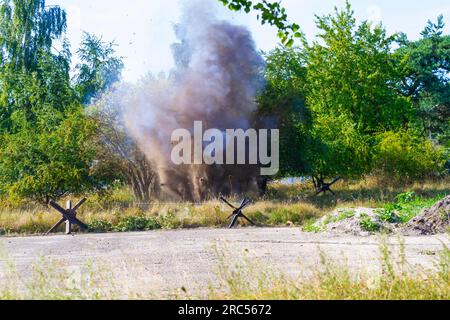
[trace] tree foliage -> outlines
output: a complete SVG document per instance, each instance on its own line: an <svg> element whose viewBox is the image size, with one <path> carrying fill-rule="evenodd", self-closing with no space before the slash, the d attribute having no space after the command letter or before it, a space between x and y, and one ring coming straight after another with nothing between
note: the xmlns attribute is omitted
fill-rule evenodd
<svg viewBox="0 0 450 320"><path fill-rule="evenodd" d="M398 55L406 62L403 71L404 77L399 86L400 93L412 99L413 103L421 131L429 137L449 146L450 130L450 124L448 120L450 116L450 36L442 34L445 25L442 15L438 17L436 24L429 21L422 33L422 39L415 41L409 41L404 33L399 39L400 48L397 51Z"/></svg>
<svg viewBox="0 0 450 320"><path fill-rule="evenodd" d="M54 89L56 81L61 81L61 72L68 73L70 62L70 54L67 49L67 44L63 44L63 51L57 55L52 53L52 41L61 37L66 27L66 13L58 7L45 7L45 0L8 0L0 2L0 95L0 130L14 130L12 120L14 112L23 112L28 118L32 118L33 102L40 98L31 88L36 88L37 83L45 82ZM49 78L49 74L56 75L56 79ZM52 90L52 93L43 95L50 96L56 92ZM63 90L60 96L61 98L67 90ZM62 71L56 73L56 69Z"/></svg>
<svg viewBox="0 0 450 320"><path fill-rule="evenodd" d="M83 38L81 45L77 52L81 61L76 67L77 75L75 79L77 90L82 98L83 103L88 104L95 95L107 91L112 85L120 80L121 72L123 68L123 60L119 57L115 56L114 42L107 43L100 38L85 32Z"/></svg>
<svg viewBox="0 0 450 320"><path fill-rule="evenodd" d="M415 180L435 177L440 175L445 161L445 155L442 147L437 147L428 139L418 136L414 131L405 131L401 130L396 132L391 131L383 133L378 136L378 142L376 146L374 156L375 172L382 176L387 177L395 181Z"/></svg>
<svg viewBox="0 0 450 320"><path fill-rule="evenodd" d="M280 175L284 176L288 175L297 176L310 173L309 163L308 159L311 142L309 134L311 123L311 115L306 105L306 72L304 50L297 48L278 48L266 55L266 60L267 64L265 70L266 85L265 89L258 99L259 104L258 117L264 121L266 126L270 125L280 129L280 156L281 168Z"/></svg>
<svg viewBox="0 0 450 320"><path fill-rule="evenodd" d="M80 110L75 110L69 114L65 114L52 110L50 114L44 111L39 115L37 124L32 124L24 120L19 131L14 134L6 134L2 136L2 146L0 150L0 192L8 195L12 201L24 198L34 199L42 203L47 203L51 199L57 199L65 194L86 192L96 187L94 179L89 175L90 169L90 164L94 159L95 155L94 150L89 143L93 129L93 123L87 120Z"/></svg>
<svg viewBox="0 0 450 320"><path fill-rule="evenodd" d="M249 14L252 10L257 12L257 17L263 25L268 24L274 26L278 29L278 36L281 40L283 44L290 47L294 44L294 38L303 38L303 34L300 30L300 26L298 24L289 22L285 7L284 9L279 2L268 1L264 0L260 1L238 0L218 0L232 11L244 11Z"/></svg>
<svg viewBox="0 0 450 320"><path fill-rule="evenodd" d="M0 5L0 52L1 66L17 71L21 70L34 71L37 67L38 56L43 51L48 52L51 50L53 41L60 38L66 30L66 12L57 6L46 7L45 0L3 0Z"/></svg>
<svg viewBox="0 0 450 320"><path fill-rule="evenodd" d="M85 116L77 89L72 83L70 77L71 54L69 45L63 38L66 25L66 13L58 7L45 7L45 1L3 1L0 6L0 44L1 48L0 89L0 196L8 195L10 200L25 198L33 199L46 203L51 199L56 199L67 193L79 193L102 188L103 180L91 174L91 167L96 156L95 148L91 143L95 132L94 122ZM54 41L60 41L61 50L54 49Z"/></svg>
<svg viewBox="0 0 450 320"><path fill-rule="evenodd" d="M317 26L320 31L319 39L307 47L308 90L307 103L313 114L314 124L312 135L318 142L314 164L316 172L321 175L359 175L370 171L370 152L374 142L373 137L376 133L391 130L395 130L407 126L411 118L411 106L408 100L396 93L395 86L402 78L398 70L398 61L390 49L396 37L388 37L382 25L373 26L367 22L357 23L349 3L346 8L342 10L336 9L335 14L317 18Z"/></svg>
<svg viewBox="0 0 450 320"><path fill-rule="evenodd" d="M303 48L280 47L266 56L267 64L265 75L268 84L260 99L260 115L267 117L273 116L281 130L281 175L312 175L319 181L337 176L356 177L373 172L399 178L420 178L441 172L444 155L443 150L417 131L417 122L426 121L427 116L419 111L419 105L430 103L429 98L432 94L440 104L439 111L447 110L445 96L448 92L448 67L445 37L440 32L443 26L442 17L436 25L429 23L424 33L425 52L417 51L418 43L408 43L403 37L404 46L396 51L392 50L394 44L400 38L396 35L388 36L382 25L373 25L368 22L357 23L349 2L343 10L336 9L334 14L315 17L319 31L318 39L310 44L304 41ZM448 126L448 117L441 113L440 117ZM419 155L413 152L413 147L425 154ZM415 88L409 94L410 86Z"/></svg>

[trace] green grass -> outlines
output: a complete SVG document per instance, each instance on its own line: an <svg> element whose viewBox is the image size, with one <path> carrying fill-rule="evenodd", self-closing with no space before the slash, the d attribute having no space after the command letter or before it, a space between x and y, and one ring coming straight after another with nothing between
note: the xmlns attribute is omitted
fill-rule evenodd
<svg viewBox="0 0 450 320"><path fill-rule="evenodd" d="M379 215L382 220L388 222L394 223L395 222L406 223L415 217L424 209L429 208L439 201L443 199L448 194L442 193L435 195L432 197L428 198L418 195L414 192L408 192L397 195L395 201L385 204L383 209L379 211Z"/></svg>
<svg viewBox="0 0 450 320"><path fill-rule="evenodd" d="M323 227L322 229L321 227L316 225L316 220L311 219L304 225L302 230L306 232L313 233L318 233L323 231Z"/></svg>

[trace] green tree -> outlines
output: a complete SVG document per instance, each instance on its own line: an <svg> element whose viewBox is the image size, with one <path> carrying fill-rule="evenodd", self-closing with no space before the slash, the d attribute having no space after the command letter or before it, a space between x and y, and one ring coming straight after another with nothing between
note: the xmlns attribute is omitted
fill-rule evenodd
<svg viewBox="0 0 450 320"><path fill-rule="evenodd" d="M45 70L39 65L45 57L53 56L52 51L52 44L54 40L61 38L66 28L66 13L57 6L47 7L44 0L6 0L0 2L0 130L12 130L12 116L13 112L21 110L31 117L32 99L36 99L29 90L28 86L32 73L34 78L43 79L47 76L39 72ZM55 58L59 65L64 65L68 70L71 58L67 54L67 44L65 44L63 52Z"/></svg>
<svg viewBox="0 0 450 320"><path fill-rule="evenodd" d="M76 66L77 74L75 79L77 90L82 98L83 104L88 104L93 97L100 93L106 92L112 85L120 80L122 70L124 65L120 57L115 56L114 42L108 43L104 42L101 38L95 36L88 33L84 33L80 49L77 52L82 62Z"/></svg>
<svg viewBox="0 0 450 320"><path fill-rule="evenodd" d="M263 25L269 24L278 28L278 35L284 45L289 46L293 46L295 38L303 38L303 35L300 30L300 26L298 24L289 22L288 19L285 8L281 6L280 2L267 1L265 0L260 1L238 0L218 0L232 11L244 11L249 14L252 11L257 12L257 17Z"/></svg>
<svg viewBox="0 0 450 320"><path fill-rule="evenodd" d="M5 134L1 137L0 158L0 193L8 196L12 202L18 201L25 198L35 200L45 204L51 199L56 199L68 193L78 193L94 189L97 185L95 180L90 175L90 167L95 155L94 150L89 142L93 131L93 122L87 120L80 107L69 114L51 110L42 110L37 119L37 124L32 124L25 119L15 119L21 123L19 132L12 134Z"/></svg>
<svg viewBox="0 0 450 320"><path fill-rule="evenodd" d="M81 102L75 89L70 80L70 72L71 55L68 43L63 39L66 22L65 12L58 7L46 7L45 1L27 1L2 1L0 5L0 44L1 48L0 85L0 196L9 196L10 200L25 198L33 199L47 203L50 198L56 199L66 193L77 193L102 187L102 181L91 174L91 167L96 152L90 143L94 130L93 122L83 114ZM59 51L52 47L55 40L59 40L63 48Z"/></svg>
<svg viewBox="0 0 450 320"><path fill-rule="evenodd" d="M97 188L100 184L90 173L90 168L95 156L94 149L90 143L94 130L93 122L85 116L76 93L70 82L67 60L49 53L41 53L38 58L36 72L20 72L12 91L14 99L13 109L9 121L11 125L10 130L4 130L1 135L0 154L0 195L8 195L11 201L26 198L46 203L51 199L57 199L67 193L76 193ZM29 107L22 108L23 104Z"/></svg>
<svg viewBox="0 0 450 320"><path fill-rule="evenodd" d="M312 111L314 123L312 134L317 143L314 152L313 164L316 175L327 176L333 175L358 176L370 170L371 150L374 144L373 136L379 132L401 128L407 125L411 116L411 105L407 99L399 96L396 91L396 85L401 79L397 60L391 52L391 45L396 37L388 37L382 25L373 25L365 21L358 25L348 1L345 10L336 10L335 14L317 18L317 26L320 31L319 40L307 46L308 89L307 104Z"/></svg>
<svg viewBox="0 0 450 320"><path fill-rule="evenodd" d="M278 48L266 55L266 66L265 71L266 87L258 99L259 106L258 113L258 118L265 122L264 125L272 125L280 130L280 176L298 176L310 173L310 168L308 159L311 142L309 131L311 126L311 115L306 105L306 78L307 74L304 50L297 47L291 48Z"/></svg>
<svg viewBox="0 0 450 320"><path fill-rule="evenodd" d="M409 41L404 33L399 40L400 47L397 51L399 58L405 61L403 72L404 78L400 85L400 91L403 95L412 99L421 131L428 137L436 140L450 148L449 142L450 134L450 97L450 36L442 34L445 25L442 15L438 17L436 24L430 21L422 33L422 39L415 41Z"/></svg>
<svg viewBox="0 0 450 320"><path fill-rule="evenodd" d="M3 0L0 3L0 49L1 66L9 68L15 71L23 70L30 71L34 71L37 67L38 56L41 51L49 52L51 50L53 41L60 38L66 30L66 12L57 6L46 6L45 0Z"/></svg>

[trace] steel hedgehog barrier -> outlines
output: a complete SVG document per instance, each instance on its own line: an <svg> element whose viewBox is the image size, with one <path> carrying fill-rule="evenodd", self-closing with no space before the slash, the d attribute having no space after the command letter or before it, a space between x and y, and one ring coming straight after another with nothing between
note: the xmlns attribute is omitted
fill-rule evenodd
<svg viewBox="0 0 450 320"><path fill-rule="evenodd" d="M245 198L241 203L239 207L236 207L229 202L228 200L223 197L218 198L234 210L231 215L227 218L227 221L231 219L232 218L231 224L229 226L230 229L236 226L237 223L240 217L246 220L253 225L257 225L255 223L246 216L244 214L242 210L247 207L252 203L252 200L248 198Z"/></svg>
<svg viewBox="0 0 450 320"><path fill-rule="evenodd" d="M326 192L330 192L332 195L336 195L335 194L331 188L331 187L343 178L339 177L338 177L330 183L327 183L324 181L325 180L320 178L316 179L313 178L313 182L317 192L315 196L317 196L321 194L321 193L326 194Z"/></svg>
<svg viewBox="0 0 450 320"><path fill-rule="evenodd" d="M85 198L80 201L72 208L72 200L67 201L66 205L66 209L62 208L59 204L52 200L49 204L62 215L62 218L44 235L48 235L53 232L61 225L65 222L66 224L66 228L65 233L69 235L72 233L72 229L73 225L77 225L80 229L84 231L88 229L88 226L78 219L77 218L77 210L88 200Z"/></svg>
<svg viewBox="0 0 450 320"><path fill-rule="evenodd" d="M67 201L65 209L53 200L49 203L51 207L60 213L63 217L44 235L48 235L53 232L64 223L66 224L65 233L68 235L72 233L72 229L74 225L78 226L82 231L88 230L88 226L77 218L77 210L88 200L84 198L73 207L72 207L72 200ZM234 228L237 224L240 218L247 220L251 225L257 225L243 213L243 210L249 206L253 201L249 198L245 198L241 203L239 207L237 207L230 203L228 200L221 196L219 199L233 209L233 211L230 216L227 217L227 221L231 219L231 224L230 222L229 229Z"/></svg>

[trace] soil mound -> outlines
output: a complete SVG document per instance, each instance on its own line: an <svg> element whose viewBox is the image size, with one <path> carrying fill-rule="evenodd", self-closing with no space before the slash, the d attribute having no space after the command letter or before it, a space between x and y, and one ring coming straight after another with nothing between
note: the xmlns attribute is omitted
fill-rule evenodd
<svg viewBox="0 0 450 320"><path fill-rule="evenodd" d="M395 230L397 224L385 222L380 217L378 213L379 209L363 208L355 208L351 209L339 209L324 217L314 224L314 230L322 232L326 232L338 234L346 234L360 236L368 236L378 232L391 233Z"/></svg>
<svg viewBox="0 0 450 320"><path fill-rule="evenodd" d="M450 196L447 197L433 206L432 208L424 210L423 212L413 219L405 226L404 231L406 234L417 235L432 235L436 234L445 233L450 230Z"/></svg>

